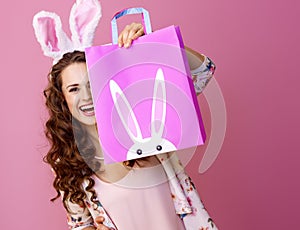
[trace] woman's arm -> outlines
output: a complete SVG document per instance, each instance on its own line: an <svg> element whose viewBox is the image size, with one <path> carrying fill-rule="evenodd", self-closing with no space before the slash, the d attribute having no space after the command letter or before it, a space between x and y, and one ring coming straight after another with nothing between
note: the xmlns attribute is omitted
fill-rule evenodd
<svg viewBox="0 0 300 230"><path fill-rule="evenodd" d="M81 230L110 230L110 228L109 228L103 224L104 220L105 220L104 217L98 216L97 218L96 216L95 222L97 223L97 227L87 227Z"/></svg>
<svg viewBox="0 0 300 230"><path fill-rule="evenodd" d="M185 47L189 64L192 75L195 89L198 96L206 86L213 75L215 70L215 66L213 62L207 57L190 48L186 46ZM120 47L124 46L126 48L130 47L132 41L136 39L144 34L144 29L142 23L133 23L126 26L124 30L120 34L118 38L118 43Z"/></svg>
<svg viewBox="0 0 300 230"><path fill-rule="evenodd" d="M191 70L194 69L199 68L197 67L201 66L205 59L205 56L186 46L185 47L186 52L187 50L186 54L187 53L188 62Z"/></svg>
<svg viewBox="0 0 300 230"><path fill-rule="evenodd" d="M214 63L210 59L194 50L186 46L185 45L185 49L187 54L188 61L192 75L195 88L197 95L199 95L208 83L214 73L215 67ZM132 41L143 35L144 35L144 29L142 23L133 23L126 26L119 36L118 39L119 48L123 46L127 48L131 46Z"/></svg>
<svg viewBox="0 0 300 230"><path fill-rule="evenodd" d="M201 93L208 83L212 77L215 71L216 65L207 57L188 47L185 47L186 52L191 72L193 79L195 90L198 96Z"/></svg>
<svg viewBox="0 0 300 230"><path fill-rule="evenodd" d="M89 210L86 206L82 207L77 204L67 201L67 204L70 212L67 212L68 220L68 224L71 230L110 230L111 228L104 225L105 220L105 216L97 216L94 220ZM103 215L105 215L104 212ZM94 226L96 225L97 227Z"/></svg>

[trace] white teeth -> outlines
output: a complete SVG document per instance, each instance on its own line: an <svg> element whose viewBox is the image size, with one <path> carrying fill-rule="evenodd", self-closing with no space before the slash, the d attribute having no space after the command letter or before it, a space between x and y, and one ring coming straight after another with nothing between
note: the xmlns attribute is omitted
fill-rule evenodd
<svg viewBox="0 0 300 230"><path fill-rule="evenodd" d="M86 105L79 107L81 111L85 112L88 111L93 111L94 109L94 107L91 103L90 105Z"/></svg>

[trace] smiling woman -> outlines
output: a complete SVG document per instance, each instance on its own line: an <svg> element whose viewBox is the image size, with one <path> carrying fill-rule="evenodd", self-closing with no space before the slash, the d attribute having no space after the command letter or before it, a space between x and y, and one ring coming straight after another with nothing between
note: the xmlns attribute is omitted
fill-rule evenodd
<svg viewBox="0 0 300 230"><path fill-rule="evenodd" d="M45 91L46 103L50 113L50 117L46 124L47 129L46 134L51 143L51 147L45 159L51 166L55 173L54 186L57 192L57 196L53 200L61 196L69 218L69 225L74 229L115 229L117 225L119 229L162 229L166 230L181 229L195 229L195 226L204 226L208 229L217 229L215 225L204 208L190 179L185 173L175 154L160 155L108 165L103 164L103 156L97 133L92 100L85 61L85 53L78 51L66 53L53 67L49 75L49 85ZM200 61L205 76L209 77L212 72L206 68L212 65L209 59L201 55ZM152 214L160 216L160 221L152 222ZM135 218L140 212L149 213L143 218ZM178 173L178 180L174 180L175 172ZM184 191L179 192L183 187ZM124 215L127 211L128 215Z"/></svg>
<svg viewBox="0 0 300 230"><path fill-rule="evenodd" d="M74 20L71 29L73 35L71 40L67 39L59 26L59 21L53 14L42 12L35 16L34 23L37 37L46 55L54 58L54 63L49 74L48 85L44 92L47 107L49 111L49 118L46 124L46 136L50 143L50 148L44 160L51 166L55 174L53 185L58 194L51 201L61 197L68 216L68 223L71 229L81 230L136 229L150 230L155 229L174 230L217 229L204 207L193 184L174 153L167 153L140 159L105 165L97 131L92 100L87 72L85 53L81 51L83 47L90 46L93 36L87 37L94 32L100 13L95 15L95 10L99 6L99 2L95 0L77 1L72 10L70 20ZM194 60L192 68L196 67L194 83L196 87L199 77L211 78L215 67L209 59L197 53ZM143 26L139 23L131 23L120 33L118 43L120 47L128 48L133 40L143 35ZM74 26L77 21L86 21L92 24L89 30L77 31L82 29L81 25ZM77 13L86 7L90 9L91 16L85 12ZM58 30L57 37L53 38L53 33ZM65 40L69 41L64 44L57 43ZM73 17L84 17L77 20Z"/></svg>
<svg viewBox="0 0 300 230"><path fill-rule="evenodd" d="M70 109L73 116L79 121L84 124L89 125L94 125L95 123L94 110L90 88L87 72L86 63L74 63L66 67L62 72L62 91L65 97L67 104Z"/></svg>

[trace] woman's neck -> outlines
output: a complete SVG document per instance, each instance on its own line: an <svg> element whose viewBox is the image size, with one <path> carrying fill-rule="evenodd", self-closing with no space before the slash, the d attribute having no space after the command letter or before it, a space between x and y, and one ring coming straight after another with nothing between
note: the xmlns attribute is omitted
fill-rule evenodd
<svg viewBox="0 0 300 230"><path fill-rule="evenodd" d="M100 159L101 160L103 159L103 155L100 144L99 139L97 128L96 124L94 125L85 126L85 128L93 144L96 149L96 158Z"/></svg>

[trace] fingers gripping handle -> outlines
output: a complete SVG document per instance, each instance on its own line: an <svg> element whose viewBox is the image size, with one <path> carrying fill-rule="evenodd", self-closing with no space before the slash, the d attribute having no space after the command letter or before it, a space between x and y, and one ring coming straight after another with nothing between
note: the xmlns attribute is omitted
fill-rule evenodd
<svg viewBox="0 0 300 230"><path fill-rule="evenodd" d="M150 19L149 12L143 8L127 8L129 9L125 9L115 14L112 20L111 19L112 35L112 42L113 44L117 44L118 42L118 32L117 23L117 19L123 16L131 14L142 14L143 19L143 23L145 31L145 34L150 34L152 31Z"/></svg>

